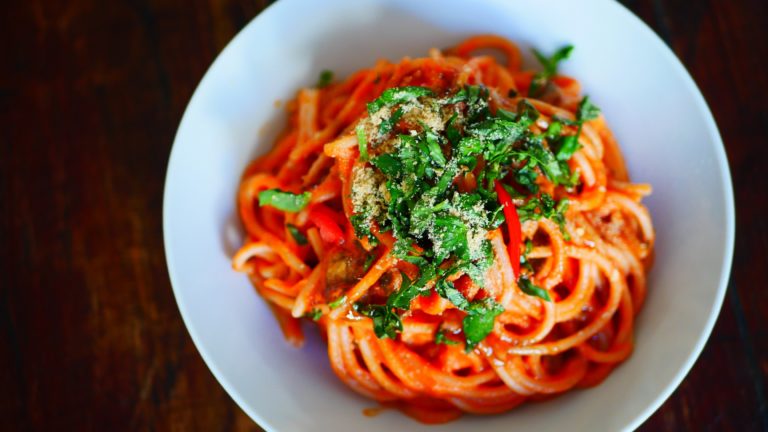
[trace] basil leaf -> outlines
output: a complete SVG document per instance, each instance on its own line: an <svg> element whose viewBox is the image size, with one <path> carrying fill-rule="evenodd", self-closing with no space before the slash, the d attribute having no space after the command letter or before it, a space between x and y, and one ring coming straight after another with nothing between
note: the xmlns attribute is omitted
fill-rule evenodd
<svg viewBox="0 0 768 432"><path fill-rule="evenodd" d="M380 123L379 128L379 132L381 135L385 135L389 133L394 127L403 115L405 111L401 108L398 108L389 118L385 119Z"/></svg>
<svg viewBox="0 0 768 432"><path fill-rule="evenodd" d="M321 310L320 309L314 308L308 312L303 315L303 317L310 318L314 321L318 321L322 316L323 314Z"/></svg>
<svg viewBox="0 0 768 432"><path fill-rule="evenodd" d="M295 225L291 224L286 224L287 229L295 241L299 245L304 245L308 243L307 239Z"/></svg>
<svg viewBox="0 0 768 432"><path fill-rule="evenodd" d="M470 304L463 294L456 289L452 282L442 279L437 282L435 287L437 294L448 300L460 310L467 310L470 308Z"/></svg>
<svg viewBox="0 0 768 432"><path fill-rule="evenodd" d="M521 258L527 259L527 255L533 250L533 242L530 240L526 240L524 250L522 254Z"/></svg>
<svg viewBox="0 0 768 432"><path fill-rule="evenodd" d="M323 70L319 75L318 81L316 85L317 88L323 88L327 86L332 82L334 75L333 71L327 70Z"/></svg>
<svg viewBox="0 0 768 432"><path fill-rule="evenodd" d="M567 60L575 47L571 45L567 45L557 50L551 57L547 57L537 50L536 49L532 49L533 54L541 64L544 69L544 73L549 77L556 75L560 61Z"/></svg>
<svg viewBox="0 0 768 432"><path fill-rule="evenodd" d="M447 162L438 142L438 137L434 132L430 131L425 132L426 139L426 143L428 150L429 156L438 166L443 167Z"/></svg>
<svg viewBox="0 0 768 432"><path fill-rule="evenodd" d="M548 139L555 139L561 135L562 127L563 123L559 121L555 120L550 123L546 131L545 136Z"/></svg>
<svg viewBox="0 0 768 432"><path fill-rule="evenodd" d="M459 342L448 338L442 329L440 329L436 332L434 340L435 344L451 345L455 345L459 344Z"/></svg>
<svg viewBox="0 0 768 432"><path fill-rule="evenodd" d="M563 136L559 142L559 147L556 153L556 159L561 161L565 161L569 160L572 156L580 147L577 135L570 135L568 136Z"/></svg>
<svg viewBox="0 0 768 432"><path fill-rule="evenodd" d="M455 112L451 117L446 124L445 129L445 135L451 145L457 145L461 140L461 134L459 130L455 124L458 116Z"/></svg>
<svg viewBox="0 0 768 432"><path fill-rule="evenodd" d="M403 282L398 290L390 295L387 301L387 305L395 308L409 310L411 301L420 293L417 287L411 283L410 279L404 274L402 274Z"/></svg>
<svg viewBox="0 0 768 432"><path fill-rule="evenodd" d="M370 255L367 255L363 266L363 270L367 272L369 270L375 259L375 256L372 254L368 254Z"/></svg>
<svg viewBox="0 0 768 432"><path fill-rule="evenodd" d="M279 189L268 189L260 192L258 196L260 206L270 206L286 212L297 212L306 207L309 203L311 196L310 192L304 192L300 194L295 194L290 192L286 192Z"/></svg>
<svg viewBox="0 0 768 432"><path fill-rule="evenodd" d="M336 299L329 303L328 302L328 306L332 309L334 309L338 307L345 301L346 301L346 295L342 295L342 296Z"/></svg>
<svg viewBox="0 0 768 432"><path fill-rule="evenodd" d="M375 100L367 104L367 110L371 115L386 106L391 106L397 104L401 104L415 101L419 97L431 95L434 93L427 87L409 86L411 87L400 87L387 89Z"/></svg>
<svg viewBox="0 0 768 432"><path fill-rule="evenodd" d="M388 338L395 339L398 333L402 331L402 322L400 316L393 310L394 308L408 310L411 302L419 293L417 286L411 283L410 279L402 273L403 281L399 289L389 296L385 305L365 305L357 302L353 307L354 310L372 319L374 328L374 332L378 338Z"/></svg>
<svg viewBox="0 0 768 432"><path fill-rule="evenodd" d="M523 292L528 295L537 297L547 301L551 302L552 300L548 292L544 289L533 284L529 279L521 276L518 280L518 285Z"/></svg>
<svg viewBox="0 0 768 432"><path fill-rule="evenodd" d="M355 311L372 319L375 335L379 338L386 338L395 339L398 332L402 331L402 322L399 316L391 311L386 305L364 305L360 303L356 303L353 307Z"/></svg>
<svg viewBox="0 0 768 432"><path fill-rule="evenodd" d="M447 258L451 253L455 253L463 258L467 258L467 227L459 217L450 215L436 217L434 221L434 229L431 236L433 240L435 257L438 262L440 262Z"/></svg>
<svg viewBox="0 0 768 432"><path fill-rule="evenodd" d="M466 341L466 347L467 351L471 350L475 346L484 339L492 332L495 320L497 316L504 312L504 308L490 297L483 300L472 303L465 317L462 322L463 329Z"/></svg>
<svg viewBox="0 0 768 432"><path fill-rule="evenodd" d="M527 165L514 172L514 176L515 180L518 184L522 186L532 193L538 193L539 187L536 181L538 174L530 167Z"/></svg>
<svg viewBox="0 0 768 432"><path fill-rule="evenodd" d="M525 124L529 125L535 122L540 116L539 112L529 101L525 99L521 99L518 103L517 108L517 116L516 120Z"/></svg>
<svg viewBox="0 0 768 432"><path fill-rule="evenodd" d="M567 231L565 226L566 224L565 214L567 210L569 205L569 200L566 198L562 198L559 202L555 208L553 213L548 217L552 220L557 223L566 241L571 241L571 236Z"/></svg>
<svg viewBox="0 0 768 432"><path fill-rule="evenodd" d="M480 259L477 264L467 261L461 261L457 267L461 271L469 277L474 283L480 287L484 287L485 277L487 269L490 265L487 259ZM490 242L485 241L482 248L481 253L486 253L486 257L490 246ZM492 253L494 252L490 248L491 256L491 264L493 258Z"/></svg>
<svg viewBox="0 0 768 432"><path fill-rule="evenodd" d="M592 120L598 118L600 114L600 109L591 102L588 96L585 96L581 101L578 106L576 116L577 120L582 123L586 121Z"/></svg>
<svg viewBox="0 0 768 432"><path fill-rule="evenodd" d="M483 86L477 85L469 85L463 87L453 95L444 100L444 104L454 104L462 102L466 103L467 113L467 120L474 123L478 118L487 117L489 112L488 103L489 93L488 89Z"/></svg>
<svg viewBox="0 0 768 432"><path fill-rule="evenodd" d="M567 198L561 199L557 204L550 195L545 193L538 197L532 197L526 203L521 206L517 207L517 212L521 222L532 220L538 220L543 217L549 219L558 224L566 240L570 240L570 236L567 232L565 228L566 221L565 216L569 203Z"/></svg>
<svg viewBox="0 0 768 432"><path fill-rule="evenodd" d="M390 177L398 175L401 172L402 168L400 161L395 157L390 154L386 153L378 156L371 160L371 163L385 174L385 175Z"/></svg>
<svg viewBox="0 0 768 432"><path fill-rule="evenodd" d="M527 131L526 126L512 121L499 118L492 118L481 123L472 125L466 129L469 135L484 141L502 141L506 143L512 143L523 137Z"/></svg>
<svg viewBox="0 0 768 432"><path fill-rule="evenodd" d="M568 58L573 50L573 45L567 45L557 50L551 57L547 57L537 50L535 49L532 50L534 55L543 67L543 71L534 75L528 90L529 96L534 97L540 96L547 85L551 77L555 76L560 62Z"/></svg>
<svg viewBox="0 0 768 432"><path fill-rule="evenodd" d="M553 153L544 147L540 141L531 139L526 141L524 148L514 152L520 160L528 160L541 169L547 178L557 184L566 181L571 172L564 173L563 168L558 162Z"/></svg>
<svg viewBox="0 0 768 432"><path fill-rule="evenodd" d="M420 289L426 286L427 282L428 283L436 277L438 272L437 267L431 263L427 263L420 267L420 277L413 284Z"/></svg>
<svg viewBox="0 0 768 432"><path fill-rule="evenodd" d="M350 216L350 221L354 231L357 238L364 238L368 237L370 239L371 236L369 215L362 213L358 213Z"/></svg>

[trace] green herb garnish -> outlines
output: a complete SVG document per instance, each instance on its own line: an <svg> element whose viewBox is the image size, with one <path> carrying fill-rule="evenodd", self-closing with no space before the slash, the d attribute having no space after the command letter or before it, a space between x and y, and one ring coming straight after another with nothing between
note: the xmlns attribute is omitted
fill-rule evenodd
<svg viewBox="0 0 768 432"><path fill-rule="evenodd" d="M552 56L548 57L544 55L536 49L532 50L534 55L541 64L543 68L543 71L535 74L531 82L528 92L530 97L536 97L541 95L550 79L557 74L557 69L560 62L568 58L573 50L573 45L567 45L557 50Z"/></svg>
<svg viewBox="0 0 768 432"><path fill-rule="evenodd" d="M308 242L307 238L302 234L298 227L292 224L286 224L287 229L293 238L295 242L299 245L306 245Z"/></svg>
<svg viewBox="0 0 768 432"><path fill-rule="evenodd" d="M590 101L588 96L585 96L581 101L577 109L576 117L580 124L584 122L598 118L600 114L600 109L597 107Z"/></svg>
<svg viewBox="0 0 768 432"><path fill-rule="evenodd" d="M387 89L378 98L367 105L367 109L370 114L376 113L377 111L386 106L391 106L415 101L418 98L424 96L433 95L432 90L426 87L421 87L414 86L410 87L400 87Z"/></svg>
<svg viewBox="0 0 768 432"><path fill-rule="evenodd" d="M556 158L561 163L570 159L575 152L581 147L578 141L578 139L582 132L583 124L587 121L598 118L600 114L600 109L591 102L587 95L581 101L577 109L575 121L560 119L554 121L549 127L545 135L549 138L551 147L554 149ZM559 135L562 124L567 124L573 126L577 126L577 131L575 135ZM555 132L550 132L551 128Z"/></svg>
<svg viewBox="0 0 768 432"><path fill-rule="evenodd" d="M327 86L332 82L334 75L334 73L330 70L324 70L320 72L316 86L318 88L323 88Z"/></svg>
<svg viewBox="0 0 768 432"><path fill-rule="evenodd" d="M418 295L419 291L417 287L411 283L410 279L404 274L402 274L402 284L398 290L390 295L387 301L388 306L406 310L410 308L410 302Z"/></svg>
<svg viewBox="0 0 768 432"><path fill-rule="evenodd" d="M369 270L375 259L375 256L372 254L368 254L370 255L367 255L363 266L363 270L367 272Z"/></svg>
<svg viewBox="0 0 768 432"><path fill-rule="evenodd" d="M375 335L379 338L386 338L395 339L398 333L402 331L402 323L400 317L386 305L370 305L359 303L355 303L354 310L359 313L372 319Z"/></svg>
<svg viewBox="0 0 768 432"><path fill-rule="evenodd" d="M435 334L435 336L434 340L436 344L451 345L455 345L459 344L459 342L449 338L445 335L445 333L443 329L439 329Z"/></svg>
<svg viewBox="0 0 768 432"><path fill-rule="evenodd" d="M345 302L347 298L346 295L343 295L328 303L329 308L334 309L338 307Z"/></svg>
<svg viewBox="0 0 768 432"><path fill-rule="evenodd" d="M547 218L557 223L565 234L566 198L558 201L548 194L541 194L537 183L542 175L557 186L574 187L579 177L570 170L567 162L578 149L578 137L569 126L577 126L599 113L585 97L574 120L553 119L544 133L533 133L531 126L542 116L532 103L523 99L513 108L491 110L488 89L469 84L448 95L437 95L425 87L405 87L388 89L367 106L369 116L357 128L361 162L369 162L357 170L352 186L353 215L350 220L358 238L374 238L370 230L374 225L380 233L389 232L396 239L391 254L419 267L413 281L404 275L402 285L381 304L356 303L353 310L372 319L376 337L396 338L402 330L402 316L416 296L437 293L466 314L462 322L466 349L471 350L493 330L495 320L505 309L492 298L477 300L465 297L452 281L459 277L469 277L474 284L482 288L494 257L487 235L505 220L494 186L498 179L516 199L524 199L525 203L517 209L521 221ZM569 55L571 47L544 59L544 79L554 76L558 63ZM549 299L549 294L522 277L519 284L526 293ZM471 190L459 189L457 180L471 172L478 187ZM520 263L525 269L533 270L526 257L534 244L528 242ZM434 337L453 342L440 332ZM363 266L367 270L372 262L372 255Z"/></svg>
<svg viewBox="0 0 768 432"><path fill-rule="evenodd" d="M468 311L467 315L463 320L462 324L466 342L466 350L469 351L488 336L493 329L495 318L499 315L504 312L504 308L489 297L484 300L472 303Z"/></svg>
<svg viewBox="0 0 768 432"><path fill-rule="evenodd" d="M395 339L397 334L402 330L402 321L395 309L402 309L406 310L410 308L410 303L419 293L418 289L405 274L402 274L403 281L399 289L388 297L386 304L380 305L356 303L352 308L357 312L372 319L374 327L374 332L378 338L388 338Z"/></svg>
<svg viewBox="0 0 768 432"><path fill-rule="evenodd" d="M436 288L437 292L441 297L445 298L455 305L458 308L465 311L469 310L470 304L466 298L454 287L453 283L444 279L442 279L437 283Z"/></svg>
<svg viewBox="0 0 768 432"><path fill-rule="evenodd" d="M521 255L520 259L521 267L532 273L535 271L532 265L528 260L528 256L533 249L533 242L530 240L526 240L525 243L524 249Z"/></svg>
<svg viewBox="0 0 768 432"><path fill-rule="evenodd" d="M538 297L546 301L552 301L552 300L548 292L544 289L534 284L528 278L524 277L520 277L518 280L518 285L523 292L528 295Z"/></svg>
<svg viewBox="0 0 768 432"><path fill-rule="evenodd" d="M387 134L391 131L401 118L405 111L401 108L396 110L387 118L382 121L379 127L379 134L383 135Z"/></svg>
<svg viewBox="0 0 768 432"><path fill-rule="evenodd" d="M303 317L312 319L313 321L317 321L321 318L323 314L321 310L316 308L313 308L313 309L303 315Z"/></svg>

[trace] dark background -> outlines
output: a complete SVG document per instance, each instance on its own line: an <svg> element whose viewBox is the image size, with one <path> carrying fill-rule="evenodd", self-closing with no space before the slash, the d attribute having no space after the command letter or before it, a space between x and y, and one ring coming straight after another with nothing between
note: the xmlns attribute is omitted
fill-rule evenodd
<svg viewBox="0 0 768 432"><path fill-rule="evenodd" d="M200 358L182 322L171 292L163 251L161 217L165 169L174 134L188 100L205 71L227 42L270 2L264 1L213 0L57 1L4 1L0 7L0 338L0 430L258 430L217 383ZM688 68L707 99L722 133L733 176L737 206L737 236L731 283L716 327L698 362L674 394L640 429L647 431L702 430L768 430L766 379L768 375L768 216L768 132L768 2L764 0L624 0L625 4L658 33Z"/></svg>

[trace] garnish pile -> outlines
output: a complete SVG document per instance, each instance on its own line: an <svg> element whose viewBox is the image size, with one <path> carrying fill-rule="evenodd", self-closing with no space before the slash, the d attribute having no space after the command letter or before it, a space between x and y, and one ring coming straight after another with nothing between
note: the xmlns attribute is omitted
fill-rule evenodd
<svg viewBox="0 0 768 432"><path fill-rule="evenodd" d="M578 172L569 169L568 161L579 148L578 138L584 122L598 117L600 111L586 96L580 103L574 119L556 118L547 123L538 122L540 115L532 103L521 97L511 110L492 105L489 90L480 85L467 85L452 93L439 95L429 88L417 86L389 88L367 106L368 114L355 129L359 150L359 160L366 165L354 168L352 179L353 225L356 236L372 245L379 243L375 233L391 232L396 241L392 253L398 258L418 267L418 276L412 281L404 272L402 285L381 304L356 303L353 310L373 319L375 334L381 338L394 338L402 330L401 313L408 310L411 302L417 295L428 296L433 290L467 314L463 321L463 332L467 349L471 349L492 331L494 319L505 310L493 298L485 296L470 301L453 285L458 276L466 275L481 289L494 258L487 234L507 221L509 228L509 250L520 288L527 294L551 301L547 291L533 284L529 278L532 268L525 258L532 243L521 244L520 223L546 217L557 223L567 240L565 213L568 207L568 198L557 199L539 188L540 176L569 192L578 186ZM298 194L272 189L260 193L258 202L286 211L298 212L309 203L309 193ZM568 56L572 47L565 47L548 59L537 53L546 70L533 77L529 91L540 94L555 73L557 63ZM318 319L318 310L313 310L313 318Z"/></svg>
<svg viewBox="0 0 768 432"><path fill-rule="evenodd" d="M426 87L404 87L388 89L376 100L368 104L368 115L356 128L361 161L368 163L353 170L352 198L354 213L351 219L357 236L376 245L376 233L391 232L396 240L393 250L395 256L418 267L418 277L411 280L403 273L403 284L382 304L355 304L356 311L373 319L377 337L395 338L402 327L400 315L417 295L429 295L433 290L467 314L463 321L463 332L468 350L491 333L495 317L504 309L489 296L469 301L453 284L457 276L465 274L481 289L494 257L487 233L505 223L506 202L510 235L509 249L514 268L518 270L518 284L527 294L550 300L549 294L529 280L530 268L525 257L526 246L520 243L520 223L544 217L556 221L567 238L565 218L568 201L540 191L539 177L568 190L577 187L578 173L571 171L567 162L579 147L578 138L582 123L598 116L599 110L585 97L580 103L575 120L557 119L540 128L538 110L524 98L511 110L491 106L489 91L481 86L466 86L450 94L438 95ZM516 209L512 200L522 204ZM532 126L542 129L538 134Z"/></svg>

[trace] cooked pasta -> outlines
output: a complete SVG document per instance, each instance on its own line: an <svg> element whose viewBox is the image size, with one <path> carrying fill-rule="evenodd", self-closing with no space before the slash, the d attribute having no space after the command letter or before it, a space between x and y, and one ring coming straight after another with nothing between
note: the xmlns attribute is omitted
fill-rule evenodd
<svg viewBox="0 0 768 432"><path fill-rule="evenodd" d="M301 319L317 322L327 339L330 363L337 376L353 390L428 423L450 421L463 413L489 414L507 411L524 402L542 400L574 388L595 386L632 353L633 323L646 295L646 274L652 259L654 232L649 213L640 201L652 191L649 185L631 183L618 146L598 108L582 94L578 80L557 74L557 64L571 53L567 46L548 57L537 52L543 71L522 70L519 47L502 37L480 34L444 51L433 49L425 58L405 58L396 63L383 60L338 82L325 72L316 88L303 88L289 105L289 124L270 152L253 161L245 171L237 196L240 215L247 234L244 245L233 258L233 268L248 275L259 293L271 307L289 343L302 344Z"/></svg>

